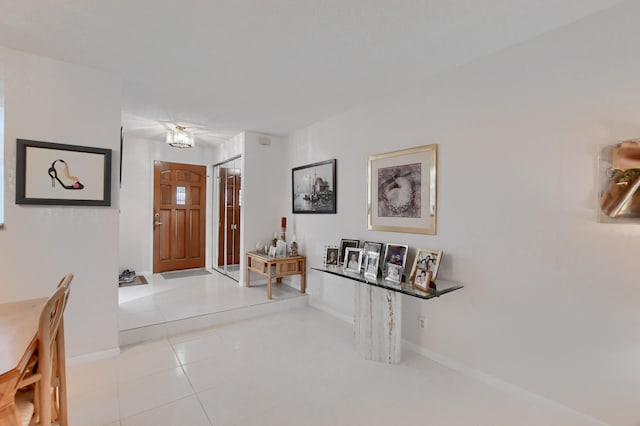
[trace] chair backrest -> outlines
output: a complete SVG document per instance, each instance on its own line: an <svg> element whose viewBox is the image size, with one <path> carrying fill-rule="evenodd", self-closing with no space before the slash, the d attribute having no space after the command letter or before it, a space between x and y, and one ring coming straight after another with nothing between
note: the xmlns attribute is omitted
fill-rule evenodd
<svg viewBox="0 0 640 426"><path fill-rule="evenodd" d="M57 288L60 288L62 286L69 286L71 281L73 278L74 277L72 273L69 273L61 278L57 286Z"/></svg>
<svg viewBox="0 0 640 426"><path fill-rule="evenodd" d="M63 333L63 315L68 299L70 291L70 285L73 275L68 274L59 281L56 290L43 307L41 312L39 324L38 363L38 372L41 380L36 387L39 395L37 399L36 410L38 412L39 420L38 424L44 426L50 426L52 418L56 415L54 411L62 411L60 424L66 426L66 395L62 396L63 400L58 402L65 407L57 407L51 403L58 404L52 393L53 375L56 368L64 370L64 366L56 364L63 361L58 360L60 353L56 343Z"/></svg>
<svg viewBox="0 0 640 426"><path fill-rule="evenodd" d="M67 274L59 282L56 290L46 303L41 312L39 324L39 349L40 357L50 360L52 347L60 325L70 292L70 284L74 274Z"/></svg>

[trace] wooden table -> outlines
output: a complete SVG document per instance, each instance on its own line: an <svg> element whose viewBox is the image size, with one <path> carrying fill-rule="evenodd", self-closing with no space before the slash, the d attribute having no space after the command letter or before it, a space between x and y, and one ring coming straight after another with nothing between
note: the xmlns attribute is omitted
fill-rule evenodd
<svg viewBox="0 0 640 426"><path fill-rule="evenodd" d="M250 287L250 275L252 271L267 277L268 281L268 299L272 299L272 279L275 278L279 284L282 277L287 276L300 275L300 292L305 294L306 288L306 256L296 256L279 258L253 252L247 252L246 257L247 270L246 283L246 287Z"/></svg>
<svg viewBox="0 0 640 426"><path fill-rule="evenodd" d="M37 336L39 319L41 311L48 299L43 298L0 304L0 425L20 425L18 412L15 403L15 395L18 383L22 376L31 356L37 348L38 340Z"/></svg>

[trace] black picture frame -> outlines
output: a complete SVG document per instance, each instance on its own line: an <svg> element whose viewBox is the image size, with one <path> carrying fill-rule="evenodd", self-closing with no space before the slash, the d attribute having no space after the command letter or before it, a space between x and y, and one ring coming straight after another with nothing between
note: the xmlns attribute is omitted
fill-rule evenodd
<svg viewBox="0 0 640 426"><path fill-rule="evenodd" d="M119 178L120 188L122 188L122 179L123 159L123 126L121 126L120 133L120 152L119 173Z"/></svg>
<svg viewBox="0 0 640 426"><path fill-rule="evenodd" d="M339 246L325 246L324 251L323 262L324 266L333 266L337 267L339 263L338 259L339 257Z"/></svg>
<svg viewBox="0 0 640 426"><path fill-rule="evenodd" d="M359 240L355 239L341 239L341 242L339 248L339 256L338 260L339 264L343 264L346 251L346 248L350 247L353 248L358 248L359 246Z"/></svg>
<svg viewBox="0 0 640 426"><path fill-rule="evenodd" d="M337 180L336 176L337 164L337 159L333 159L297 167L292 169L292 214L336 214L337 210Z"/></svg>
<svg viewBox="0 0 640 426"><path fill-rule="evenodd" d="M16 160L16 204L27 205L95 206L111 206L111 172L112 150L108 149L21 139L17 139Z"/></svg>

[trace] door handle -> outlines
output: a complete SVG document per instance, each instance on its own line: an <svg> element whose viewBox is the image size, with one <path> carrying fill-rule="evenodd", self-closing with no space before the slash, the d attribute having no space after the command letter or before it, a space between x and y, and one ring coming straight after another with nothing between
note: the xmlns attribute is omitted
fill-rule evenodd
<svg viewBox="0 0 640 426"><path fill-rule="evenodd" d="M155 221L153 224L156 225L161 225L164 223Z"/></svg>
<svg viewBox="0 0 640 426"><path fill-rule="evenodd" d="M154 216L154 226L157 225L162 225L163 223L159 221L158 220L160 216L160 214L159 213L155 213Z"/></svg>

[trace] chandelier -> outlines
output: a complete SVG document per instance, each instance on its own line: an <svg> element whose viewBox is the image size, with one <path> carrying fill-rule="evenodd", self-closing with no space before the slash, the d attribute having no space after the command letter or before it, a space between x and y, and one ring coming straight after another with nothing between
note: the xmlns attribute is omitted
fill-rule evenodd
<svg viewBox="0 0 640 426"><path fill-rule="evenodd" d="M185 127L176 124L175 130L171 129L168 130L167 137L166 141L170 146L180 148L191 148L194 144L194 140L192 132L187 131Z"/></svg>

